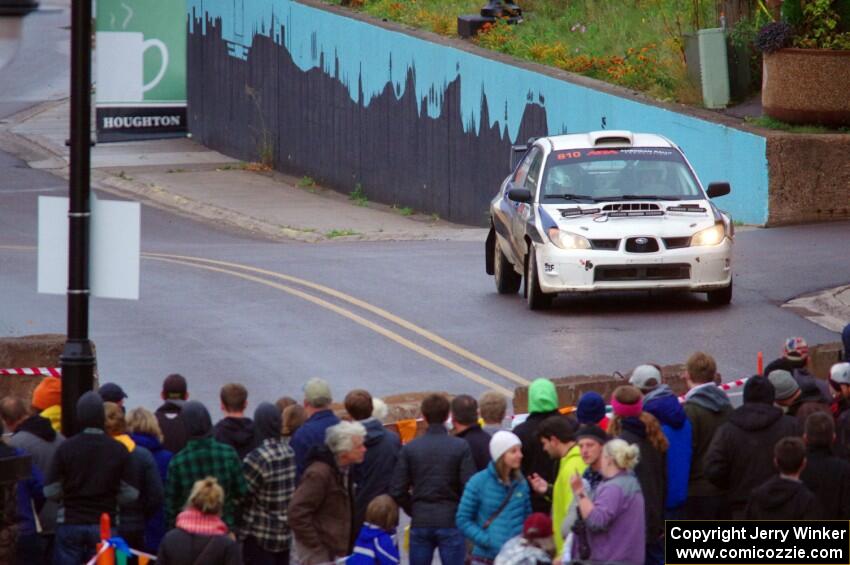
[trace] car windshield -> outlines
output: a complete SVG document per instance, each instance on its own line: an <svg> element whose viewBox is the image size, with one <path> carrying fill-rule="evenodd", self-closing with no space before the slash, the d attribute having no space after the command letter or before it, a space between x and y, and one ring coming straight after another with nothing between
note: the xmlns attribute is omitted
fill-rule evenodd
<svg viewBox="0 0 850 565"><path fill-rule="evenodd" d="M659 147L660 148L584 149L554 151L548 157L542 179L540 198L542 202L586 201L590 202L645 199L660 200L704 199L695 179L680 153L676 149Z"/></svg>

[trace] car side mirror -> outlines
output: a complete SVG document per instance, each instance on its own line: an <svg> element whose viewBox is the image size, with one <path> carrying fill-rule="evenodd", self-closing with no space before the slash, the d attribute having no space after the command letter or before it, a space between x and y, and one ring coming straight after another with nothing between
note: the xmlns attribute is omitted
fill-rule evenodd
<svg viewBox="0 0 850 565"><path fill-rule="evenodd" d="M527 203L532 201L532 196L530 190L523 188L513 188L509 190L507 195L509 200L516 202Z"/></svg>
<svg viewBox="0 0 850 565"><path fill-rule="evenodd" d="M709 184L706 192L708 197L711 198L722 197L720 196L728 195L731 191L731 185L727 182L714 182Z"/></svg>

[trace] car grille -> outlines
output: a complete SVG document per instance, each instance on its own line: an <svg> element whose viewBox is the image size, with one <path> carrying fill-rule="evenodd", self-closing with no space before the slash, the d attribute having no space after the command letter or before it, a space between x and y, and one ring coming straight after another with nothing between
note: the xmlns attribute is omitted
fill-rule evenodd
<svg viewBox="0 0 850 565"><path fill-rule="evenodd" d="M636 203L623 203L607 204L602 207L602 212L627 211L658 211L662 209L658 204L652 203L644 203L638 202Z"/></svg>
<svg viewBox="0 0 850 565"><path fill-rule="evenodd" d="M596 250L618 250L620 240L618 239L590 239L591 247Z"/></svg>
<svg viewBox="0 0 850 565"><path fill-rule="evenodd" d="M627 239L625 250L631 253L647 253L659 251L658 241L654 238L644 237L635 237Z"/></svg>
<svg viewBox="0 0 850 565"><path fill-rule="evenodd" d="M594 282L629 281L650 281L673 280L686 280L690 278L690 264L667 264L663 265L597 266L594 272Z"/></svg>
<svg viewBox="0 0 850 565"><path fill-rule="evenodd" d="M683 237L679 237L665 238L663 239L666 249L674 249L688 247L691 239L690 236L685 236Z"/></svg>

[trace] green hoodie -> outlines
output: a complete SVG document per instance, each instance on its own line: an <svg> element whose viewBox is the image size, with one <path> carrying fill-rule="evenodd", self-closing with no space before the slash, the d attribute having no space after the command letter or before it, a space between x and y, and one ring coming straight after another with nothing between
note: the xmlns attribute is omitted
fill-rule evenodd
<svg viewBox="0 0 850 565"><path fill-rule="evenodd" d="M529 397L528 410L530 414L550 412L558 408L558 399L556 389L554 383L547 379L540 378L534 380L529 387Z"/></svg>

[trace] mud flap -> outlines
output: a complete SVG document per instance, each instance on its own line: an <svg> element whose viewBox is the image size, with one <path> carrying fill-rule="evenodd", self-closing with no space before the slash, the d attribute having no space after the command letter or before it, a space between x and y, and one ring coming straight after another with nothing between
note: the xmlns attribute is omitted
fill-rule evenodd
<svg viewBox="0 0 850 565"><path fill-rule="evenodd" d="M488 275L494 275L494 259L495 241L496 235L494 229L491 227L485 243L485 270Z"/></svg>

